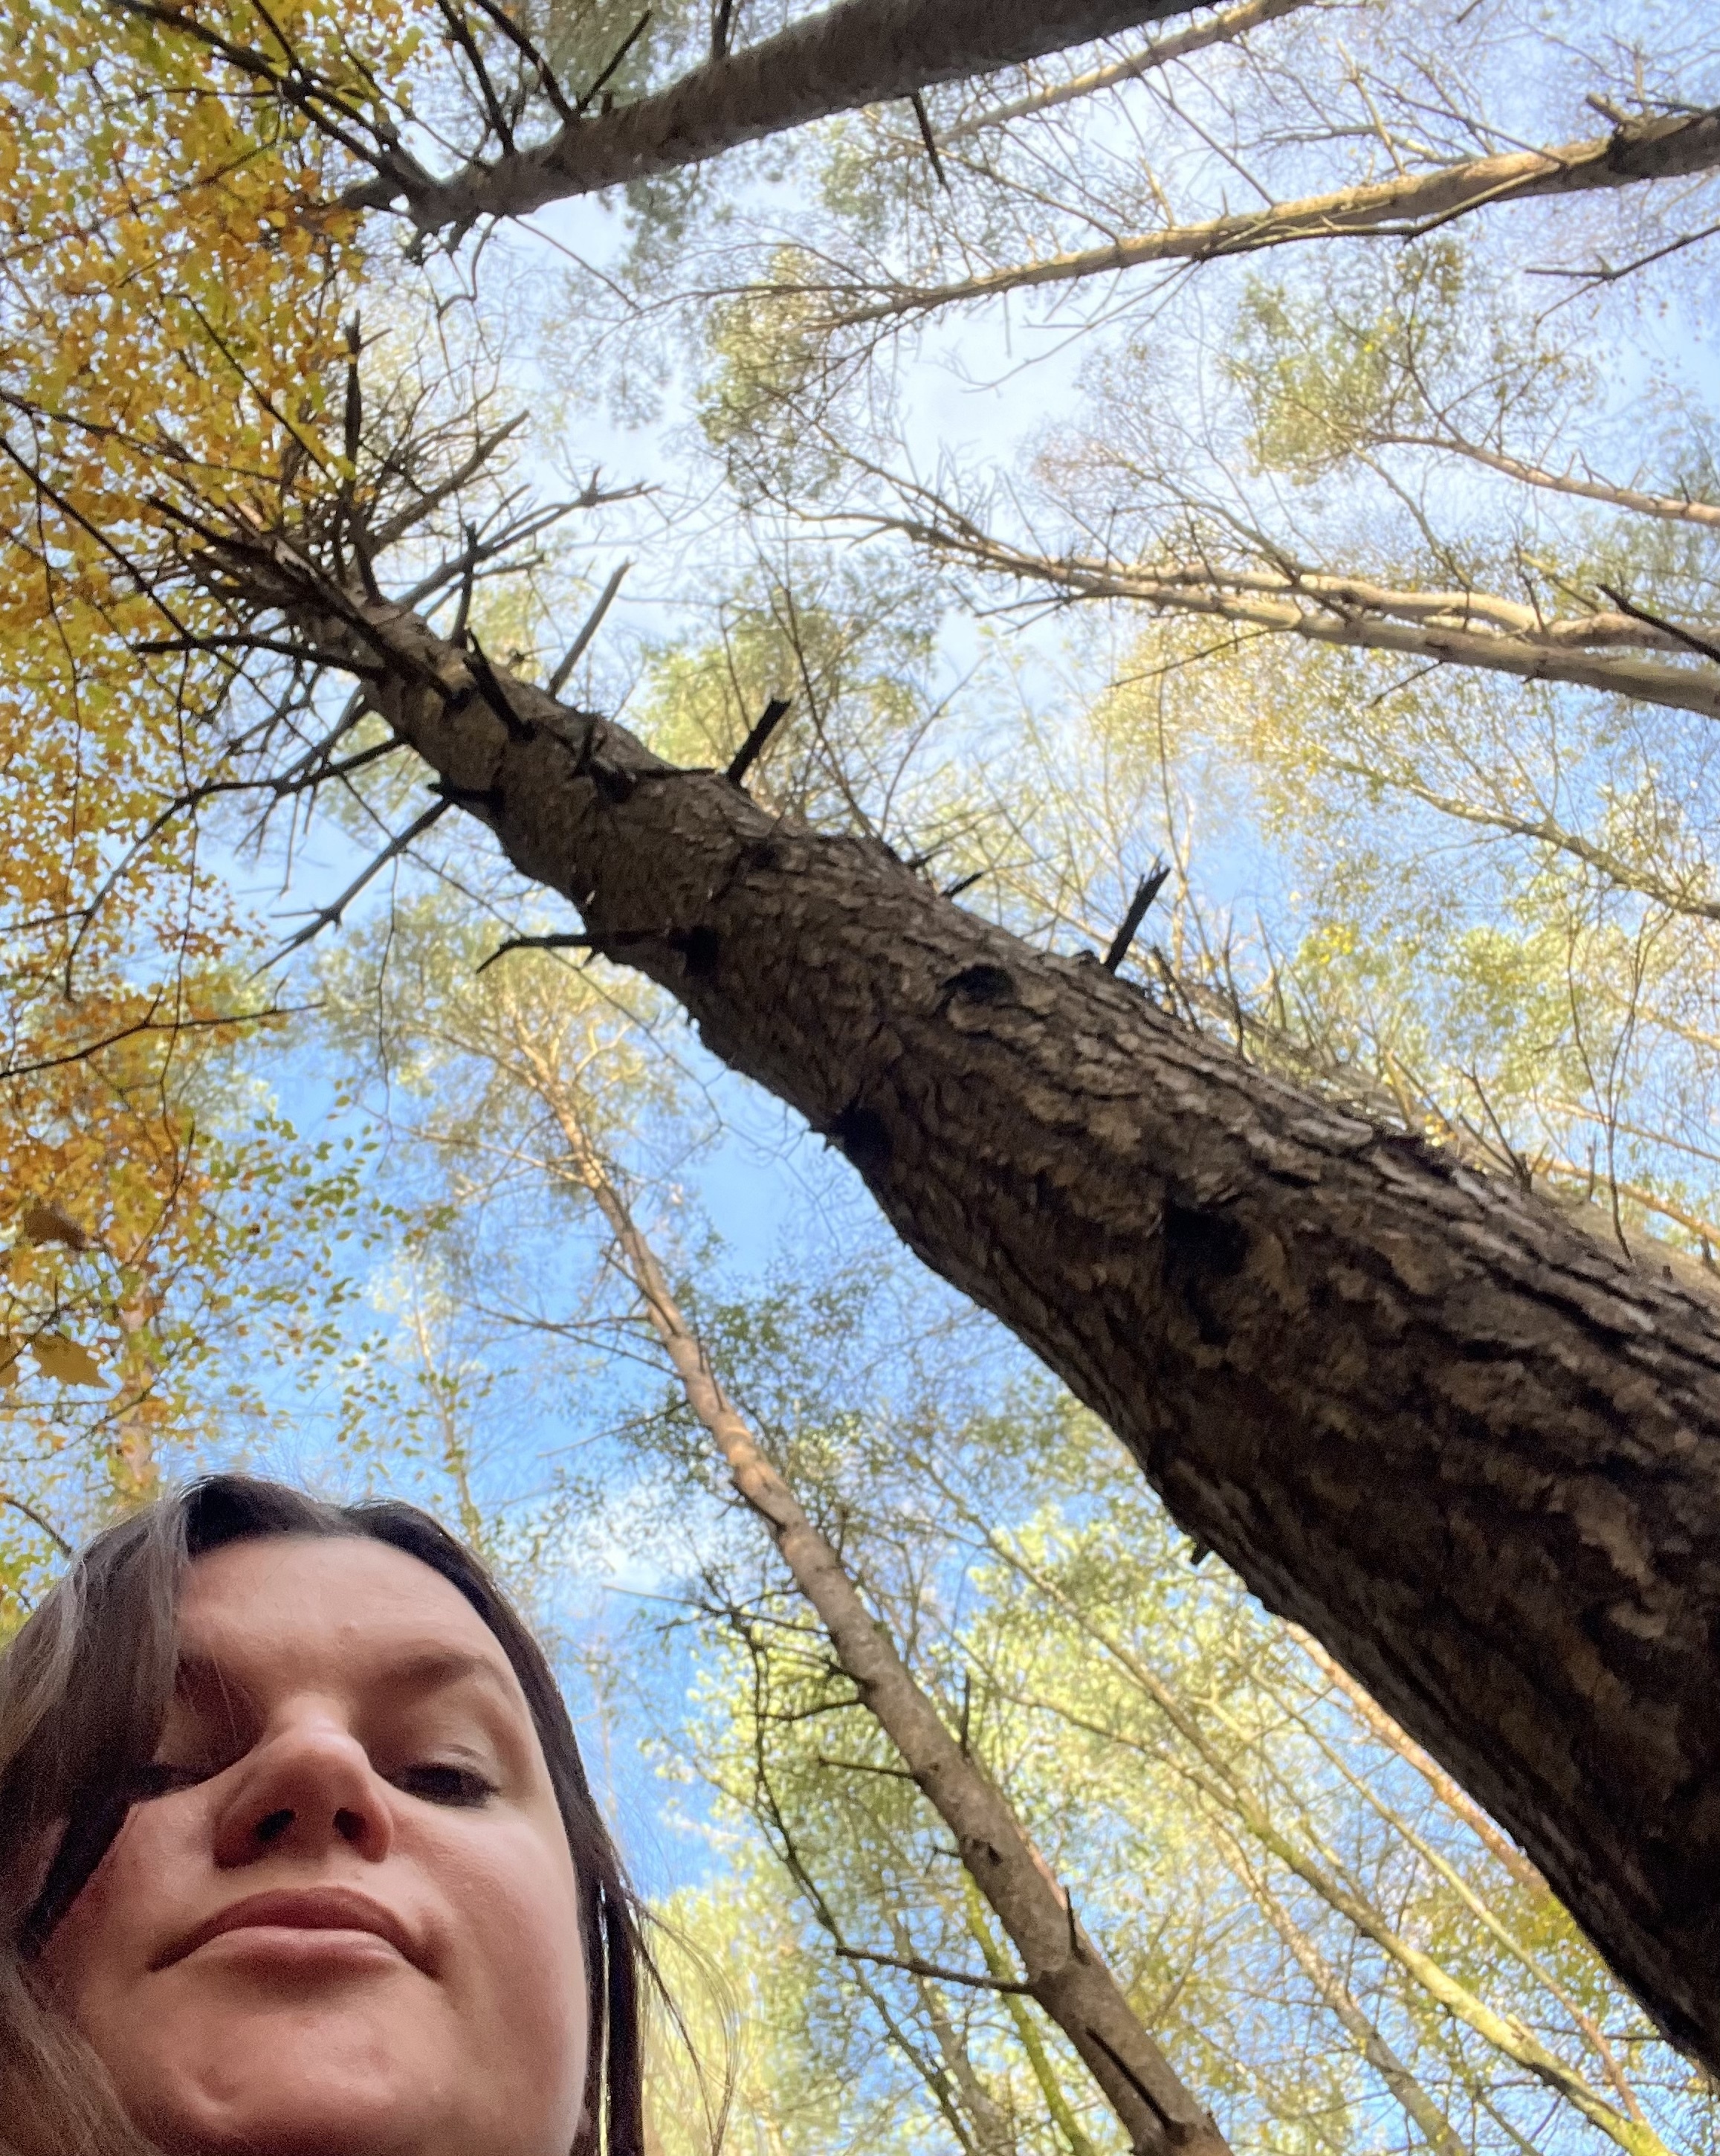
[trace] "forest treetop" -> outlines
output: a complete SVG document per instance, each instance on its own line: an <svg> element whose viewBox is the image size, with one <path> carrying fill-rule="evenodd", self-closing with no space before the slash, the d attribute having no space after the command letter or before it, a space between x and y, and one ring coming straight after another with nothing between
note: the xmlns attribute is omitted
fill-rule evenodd
<svg viewBox="0 0 1720 2156"><path fill-rule="evenodd" d="M181 1041L286 1019L222 963L242 933L203 834L260 843L329 802L374 843L303 933L331 927L408 853L484 826L521 880L572 902L579 925L516 930L645 975L692 1013L707 1046L841 1148L915 1251L1013 1327L1129 1445L1179 1521L1317 1637L1507 1824L1671 2031L1712 2060L1719 1742L1707 1709L1720 1592L1704 1527L1720 1501L1720 1327L1708 1286L1712 1043L1713 461L1692 382L1619 365L1603 340L1633 309L1687 304L1713 231L1714 54L1492 7L1233 7L1135 46L1030 64L1173 10L845 4L782 23L747 13L428 6L179 8L132 3L28 23L8 62L6 369L14 552L13 755L54 744L64 823L23 820L15 855L21 1045L11 1067L29 1199L71 1225L23 1240L8 1323L50 1378L74 1266L101 1236L119 1280L85 1285L92 1315L144 1309L145 1255L195 1212ZM766 701L747 707L725 637L714 718L659 673L653 740L562 694L617 589L613 572L572 644L547 649L566 521L616 506L626 479L545 501L520 484L507 338L485 292L494 218L627 181L628 249L565 286L569 373L691 369L709 471L732 531L883 534L970 603L1118 608L1131 649L1090 699L1088 742L1123 773L1113 853L1168 854L1169 945L1055 947L1085 876L983 757L905 782L936 715L885 697L822 700L790 572L769 593ZM1086 420L1041 443L1031 470L911 468L891 364L939 326L1020 295L1092 344ZM1218 762L1290 857L1348 835L1296 951L1241 940L1202 900L1178 797ZM1487 895L1431 881L1455 829L1486 834ZM93 1142L108 1103L151 1107L110 1137L136 1195ZM1491 998L1490 1069L1467 1052Z"/></svg>

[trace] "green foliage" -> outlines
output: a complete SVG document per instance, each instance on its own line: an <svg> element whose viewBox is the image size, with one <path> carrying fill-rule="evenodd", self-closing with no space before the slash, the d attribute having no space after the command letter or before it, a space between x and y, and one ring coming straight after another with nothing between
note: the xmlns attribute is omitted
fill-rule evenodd
<svg viewBox="0 0 1720 2156"><path fill-rule="evenodd" d="M1286 1856L1312 1864L1492 2011L1536 2033L1634 2131L1610 2085L1615 2070L1675 2144L1712 2140L1712 2101L1635 2012L1543 1886L1512 1872L1222 1572L1189 1570L1186 1548L1105 1433L1044 1384L1023 1384L999 1408L952 1425L930 1401L862 1415L807 1397L804 1345L783 1389L746 1358L738 1337L739 1391L927 1686L1019 1811L1157 2036L1217 2104L1233 2142L1281 2149L1378 2148L1394 2140L1394 2109L1296 1953L1320 1957L1474 2148L1589 2132L1571 2112L1555 2128L1482 2040L1290 1869ZM781 1895L798 1894L802 1976L765 2025L783 2044L784 2090L792 2087L809 1986L836 1984L819 2055L842 2058L862 2117L881 2088L919 2116L910 2146L944 2146L946 2133L983 2147L1002 2117L1012 2148L1057 2150L1070 2145L1016 2018L997 1996L829 1949L982 1973L998 1950L930 1812L827 1656L804 1609L743 1549L718 1562L706 1542L697 1604L705 1647L697 1719L665 1748L717 1794L719 1827L753 1822L776 1852ZM1030 2025L1080 2138L1108 2148L1115 2128L1050 2024ZM811 1313L789 1303L802 1343Z"/></svg>

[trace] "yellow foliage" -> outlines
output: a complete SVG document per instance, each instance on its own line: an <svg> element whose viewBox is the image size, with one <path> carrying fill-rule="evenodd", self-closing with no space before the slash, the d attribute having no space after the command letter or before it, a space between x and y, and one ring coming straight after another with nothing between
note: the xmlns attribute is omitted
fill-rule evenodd
<svg viewBox="0 0 1720 2156"><path fill-rule="evenodd" d="M412 25L393 0L307 0L281 13L222 0L176 15L87 0L0 0L0 1189L11 1194L14 1243L0 1277L0 1383L13 1389L6 1412L46 1459L81 1441L62 1404L20 1380L18 1342L30 1341L41 1373L64 1387L105 1384L92 1355L59 1328L105 1335L121 1392L90 1423L90 1458L116 1485L147 1486L148 1460L131 1456L177 1398L170 1373L203 1348L187 1313L221 1301L234 1270L222 1202L234 1171L196 1131L186 1097L198 1065L235 1042L257 1000L234 962L249 938L229 893L197 862L195 828L166 812L213 774L223 749L214 719L234 683L213 602L176 583L171 600L154 596L177 562L184 511L264 498L278 506L332 462L322 434L358 267L355 216L331 208L330 146L285 100L263 97L221 52L272 35L362 101L372 95L348 55L357 36L384 76L411 50Z"/></svg>
<svg viewBox="0 0 1720 2156"><path fill-rule="evenodd" d="M63 1384L100 1387L105 1383L100 1369L86 1348L62 1336L41 1335L32 1342L32 1351L44 1375Z"/></svg>

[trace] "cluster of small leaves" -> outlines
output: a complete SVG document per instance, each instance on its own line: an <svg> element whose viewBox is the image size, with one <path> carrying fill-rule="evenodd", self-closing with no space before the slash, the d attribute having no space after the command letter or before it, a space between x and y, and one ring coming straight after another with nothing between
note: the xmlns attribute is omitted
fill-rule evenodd
<svg viewBox="0 0 1720 2156"><path fill-rule="evenodd" d="M291 1132L228 1115L231 1062L270 1021L270 997L237 959L260 945L193 818L172 813L207 783L226 752L216 721L239 682L213 607L182 586L163 596L187 506L290 495L319 464L341 309L357 267L352 216L326 208L326 146L222 55L234 12L200 9L192 36L147 9L14 3L0 26L0 521L8 550L0 603L0 961L7 992L1 1045L0 1212L10 1238L0 1286L7 1535L0 1561L9 1615L51 1556L52 1538L154 1488L164 1453L190 1440L218 1340L300 1296L321 1306L339 1291L315 1262L274 1265L290 1212L309 1243L355 1203L352 1178L303 1151ZM280 46L321 65L339 49L352 11L311 5L274 18ZM413 35L403 11L379 0L370 28L403 60Z"/></svg>

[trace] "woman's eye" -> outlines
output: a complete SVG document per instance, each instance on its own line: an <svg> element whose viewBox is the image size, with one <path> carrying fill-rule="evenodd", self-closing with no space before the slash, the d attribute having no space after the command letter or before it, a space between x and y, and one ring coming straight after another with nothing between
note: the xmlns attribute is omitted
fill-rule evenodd
<svg viewBox="0 0 1720 2156"><path fill-rule="evenodd" d="M431 1803L455 1807L478 1808L495 1794L495 1785L487 1778L470 1768L443 1763L424 1763L408 1768L390 1778L403 1792Z"/></svg>

